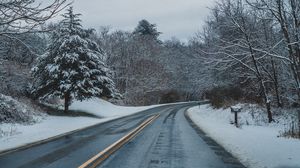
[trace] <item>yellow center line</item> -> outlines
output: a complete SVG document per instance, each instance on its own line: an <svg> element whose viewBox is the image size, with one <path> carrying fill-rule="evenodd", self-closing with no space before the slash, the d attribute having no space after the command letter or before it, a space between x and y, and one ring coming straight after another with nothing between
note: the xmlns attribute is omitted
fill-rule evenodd
<svg viewBox="0 0 300 168"><path fill-rule="evenodd" d="M159 115L159 114L152 116L147 119L141 124L130 132L117 141L112 144L84 163L80 166L77 168L94 168L96 167L102 162L125 144L132 139L147 126L160 116Z"/></svg>

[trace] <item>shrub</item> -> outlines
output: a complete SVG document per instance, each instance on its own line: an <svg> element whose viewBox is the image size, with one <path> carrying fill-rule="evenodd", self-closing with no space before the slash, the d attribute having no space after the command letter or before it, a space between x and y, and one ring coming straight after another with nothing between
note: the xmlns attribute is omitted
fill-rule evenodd
<svg viewBox="0 0 300 168"><path fill-rule="evenodd" d="M6 96L2 94L0 94L0 123L31 123L35 121L34 116L34 112L25 105L21 103L9 96Z"/></svg>
<svg viewBox="0 0 300 168"><path fill-rule="evenodd" d="M212 106L216 108L220 108L225 106L230 105L230 102L240 100L242 97L243 93L241 89L236 87L216 87L205 93L205 97L211 101Z"/></svg>
<svg viewBox="0 0 300 168"><path fill-rule="evenodd" d="M175 90L172 90L162 95L161 98L160 103L170 103L179 101L180 99L181 98L179 93Z"/></svg>

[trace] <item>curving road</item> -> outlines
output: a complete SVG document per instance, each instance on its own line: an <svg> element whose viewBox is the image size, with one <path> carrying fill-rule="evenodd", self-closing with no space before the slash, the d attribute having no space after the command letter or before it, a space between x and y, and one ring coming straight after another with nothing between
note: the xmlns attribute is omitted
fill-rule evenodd
<svg viewBox="0 0 300 168"><path fill-rule="evenodd" d="M154 114L161 114L158 118L135 137L113 154L98 167L101 168L245 168L241 164L220 146L208 137L187 118L185 117L184 113L187 108L197 105L194 103L187 103L185 104L168 105L150 109L134 115L97 125L88 129L65 136L49 142L6 154L0 156L0 167L7 168L74 168L78 167L88 160L113 143L135 128L150 116Z"/></svg>

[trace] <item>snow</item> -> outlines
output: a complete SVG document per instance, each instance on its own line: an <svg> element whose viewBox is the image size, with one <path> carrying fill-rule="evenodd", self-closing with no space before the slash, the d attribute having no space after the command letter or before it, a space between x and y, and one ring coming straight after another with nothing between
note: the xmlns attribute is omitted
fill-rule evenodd
<svg viewBox="0 0 300 168"><path fill-rule="evenodd" d="M230 111L230 109L214 109L208 105L204 105L191 108L188 110L188 114L195 123L210 136L240 160L246 166L252 168L280 168L284 167L295 168L300 168L300 139L291 139L280 137L278 137L280 131L282 131L282 124L275 124L255 125L257 124L242 125L240 129L229 123L233 120L233 115ZM241 119L250 121L247 123L255 123L246 112L239 113Z"/></svg>
<svg viewBox="0 0 300 168"><path fill-rule="evenodd" d="M52 137L61 134L72 131L78 129L93 125L106 121L113 118L100 119L84 117L55 117L49 116L45 118L45 119L38 123L30 125L12 124L1 124L0 140L0 151L25 145L26 144L38 141ZM1 136L2 131L2 138Z"/></svg>
<svg viewBox="0 0 300 168"><path fill-rule="evenodd" d="M71 104L70 109L76 111L84 111L95 115L101 117L112 117L128 115L133 114L140 111L148 109L152 107L155 107L159 105L145 106L132 107L122 106L118 106L111 103L107 101L97 98L93 98L91 99L90 99L82 101L76 101Z"/></svg>
<svg viewBox="0 0 300 168"><path fill-rule="evenodd" d="M233 112L238 112L243 108L239 105L234 105L236 106L232 106L230 107Z"/></svg>
<svg viewBox="0 0 300 168"><path fill-rule="evenodd" d="M5 150L14 148L38 141L46 139L75 130L80 129L97 124L139 112L159 105L146 106L136 107L132 107L118 106L101 99L95 98L84 101L75 101L70 107L70 109L75 110L85 111L89 113L94 114L104 118L77 117L68 117L48 116L44 116L44 118L37 123L24 125L20 124L16 124L4 123L0 124L0 152Z"/></svg>

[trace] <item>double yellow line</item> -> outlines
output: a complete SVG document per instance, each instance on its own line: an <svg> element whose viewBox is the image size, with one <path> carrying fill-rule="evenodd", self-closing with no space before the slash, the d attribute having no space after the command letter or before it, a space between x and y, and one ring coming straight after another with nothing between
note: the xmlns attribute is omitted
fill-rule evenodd
<svg viewBox="0 0 300 168"><path fill-rule="evenodd" d="M106 159L110 156L116 151L121 148L121 147L132 139L147 126L160 116L158 114L148 118L142 123L137 127L127 134L117 141L112 144L96 155L84 163L80 166L77 168L94 168L98 166L100 164Z"/></svg>

